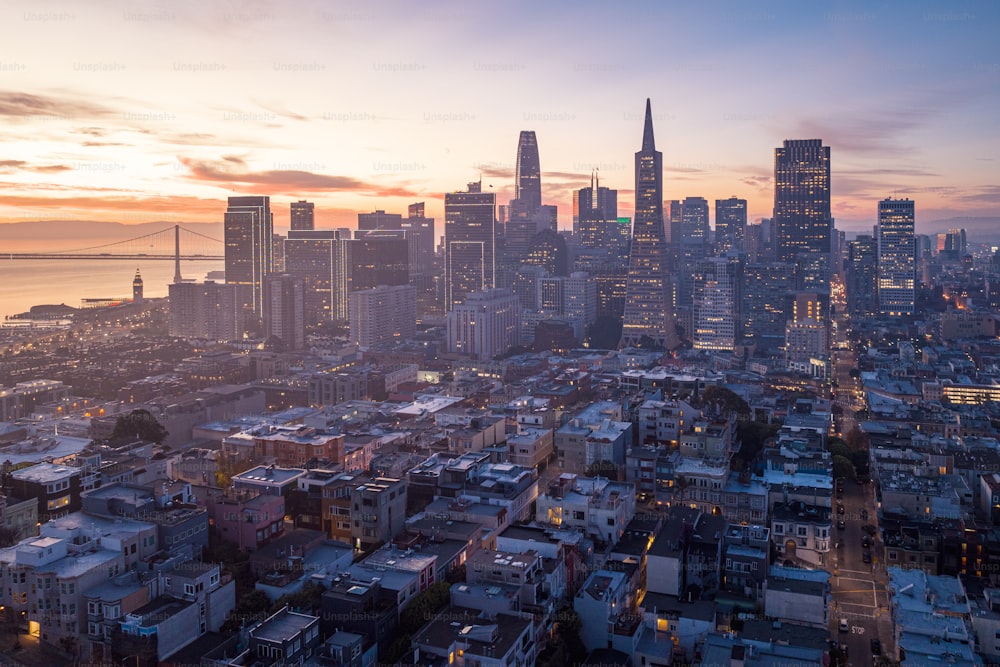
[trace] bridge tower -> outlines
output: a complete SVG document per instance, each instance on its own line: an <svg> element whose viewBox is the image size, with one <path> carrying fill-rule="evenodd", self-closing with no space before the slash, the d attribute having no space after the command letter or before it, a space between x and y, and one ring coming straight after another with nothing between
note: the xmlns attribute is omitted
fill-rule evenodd
<svg viewBox="0 0 1000 667"><path fill-rule="evenodd" d="M180 266L180 226L178 223L175 227L175 268L174 283L182 283L182 278Z"/></svg>

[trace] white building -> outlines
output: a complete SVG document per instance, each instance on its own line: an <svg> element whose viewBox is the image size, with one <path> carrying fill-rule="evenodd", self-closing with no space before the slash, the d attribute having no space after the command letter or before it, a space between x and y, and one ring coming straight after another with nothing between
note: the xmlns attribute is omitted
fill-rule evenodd
<svg viewBox="0 0 1000 667"><path fill-rule="evenodd" d="M508 289L489 289L478 292L469 293L463 303L455 305L447 317L448 347L450 352L462 354L481 360L491 359L518 344L520 330L520 307L517 297Z"/></svg>

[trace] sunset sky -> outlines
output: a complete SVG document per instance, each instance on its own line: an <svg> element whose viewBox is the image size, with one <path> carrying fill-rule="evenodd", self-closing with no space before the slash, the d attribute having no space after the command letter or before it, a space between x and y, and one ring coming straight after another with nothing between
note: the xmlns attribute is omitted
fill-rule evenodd
<svg viewBox="0 0 1000 667"><path fill-rule="evenodd" d="M227 195L270 194L277 228L288 226L288 203L301 198L316 202L318 227L355 226L357 213L379 209L405 213L406 204L422 200L442 230L443 195L481 177L504 204L512 197L515 151L519 130L537 131L545 202L559 205L560 226L571 226L571 191L589 183L591 170L598 167L602 184L619 189L620 215L631 215L634 153L640 145L645 98L652 98L657 148L663 152L665 197L747 198L752 221L771 215L774 148L789 138L819 138L832 147L833 209L838 227L852 232L871 228L878 199L888 196L915 198L918 232L935 232L934 219L1000 214L1000 6L992 2L531 2L475 3L291 0L280 2L143 1L37 2L14 0L2 4L3 47L0 51L0 220L221 221Z"/></svg>

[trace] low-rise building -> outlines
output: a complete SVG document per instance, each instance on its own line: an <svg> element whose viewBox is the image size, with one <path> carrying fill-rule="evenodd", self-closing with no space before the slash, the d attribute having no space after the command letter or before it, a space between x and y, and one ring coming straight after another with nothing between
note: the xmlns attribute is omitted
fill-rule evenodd
<svg viewBox="0 0 1000 667"><path fill-rule="evenodd" d="M613 545L618 542L635 513L636 505L634 486L624 482L615 482L605 478L590 478L564 472L537 500L536 520L556 526L579 528L590 537Z"/></svg>

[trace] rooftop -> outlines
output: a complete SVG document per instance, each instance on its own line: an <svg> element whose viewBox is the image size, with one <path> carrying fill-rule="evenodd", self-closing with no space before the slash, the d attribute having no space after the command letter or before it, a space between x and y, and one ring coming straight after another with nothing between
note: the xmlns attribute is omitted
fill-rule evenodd
<svg viewBox="0 0 1000 667"><path fill-rule="evenodd" d="M318 623L319 617L299 613L288 610L287 606L249 631L252 638L275 643L281 643L291 639L313 624Z"/></svg>

